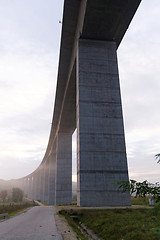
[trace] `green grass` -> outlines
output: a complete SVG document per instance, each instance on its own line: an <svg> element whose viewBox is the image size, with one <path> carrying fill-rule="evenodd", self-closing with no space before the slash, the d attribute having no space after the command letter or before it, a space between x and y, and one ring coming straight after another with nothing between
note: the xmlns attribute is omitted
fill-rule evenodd
<svg viewBox="0 0 160 240"><path fill-rule="evenodd" d="M68 221L70 215L79 216L79 221L86 225L88 228L93 230L97 235L103 239L110 240L160 240L160 205L152 209L122 209L100 210L76 210L64 211L66 210L61 211L61 215L63 213ZM73 221L71 218L69 221ZM84 238L79 238L82 239Z"/></svg>
<svg viewBox="0 0 160 240"><path fill-rule="evenodd" d="M0 203L0 213L9 213L9 215L5 218L8 218L15 215L20 212L23 211L28 208L36 205L38 205L31 201L23 201L25 202L17 203L12 203L14 202L8 203ZM1 221L4 218L0 218Z"/></svg>
<svg viewBox="0 0 160 240"><path fill-rule="evenodd" d="M18 206L26 204L27 205L33 205L33 201L26 201L28 200L21 202L6 202L4 203L0 202L0 208L3 206L13 206L14 204L14 206L18 205Z"/></svg>
<svg viewBox="0 0 160 240"><path fill-rule="evenodd" d="M149 206L149 199L147 198L134 198L132 197L131 199L132 205L138 205Z"/></svg>

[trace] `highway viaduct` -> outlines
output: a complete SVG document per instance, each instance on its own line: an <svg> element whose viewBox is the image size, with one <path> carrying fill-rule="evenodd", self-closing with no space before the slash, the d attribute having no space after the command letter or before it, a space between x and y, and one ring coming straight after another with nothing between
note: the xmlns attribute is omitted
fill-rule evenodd
<svg viewBox="0 0 160 240"><path fill-rule="evenodd" d="M117 188L114 182L128 180L128 172L121 101L117 59L117 49L141 1L142 0L64 0L64 6L63 21L57 85L53 118L49 141L45 155L39 167L32 173L20 179L14 180L14 184L24 190L28 197L46 202L54 205L71 204L72 200L72 135L77 127L77 179L78 183L77 192L77 204L80 206L119 206L130 205L130 197L129 193L117 192Z"/></svg>

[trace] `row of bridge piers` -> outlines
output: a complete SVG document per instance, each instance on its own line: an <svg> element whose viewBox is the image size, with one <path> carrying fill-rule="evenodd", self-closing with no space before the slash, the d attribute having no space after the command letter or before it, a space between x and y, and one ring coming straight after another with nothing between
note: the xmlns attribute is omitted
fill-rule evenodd
<svg viewBox="0 0 160 240"><path fill-rule="evenodd" d="M57 86L51 131L48 146L42 162L38 168L32 173L25 177L14 181L15 185L23 190L26 195L30 198L43 201L53 205L72 204L72 135L77 127L77 204L80 206L125 206L130 205L130 196L129 192L117 191L117 186L115 183L119 181L128 181L128 173L122 109L118 67L117 56L117 49L141 1L142 0L125 0L121 1L117 0L108 1L104 0L64 0L64 7L62 33L59 63Z"/></svg>
<svg viewBox="0 0 160 240"><path fill-rule="evenodd" d="M51 153L45 162L41 164L37 170L31 174L23 178L12 181L13 186L18 187L24 191L25 196L31 199L39 200L47 203L50 205L55 205L72 204L72 135L67 133L68 134L60 133L56 141L56 145L53 146Z"/></svg>
<svg viewBox="0 0 160 240"><path fill-rule="evenodd" d="M115 42L100 41L81 39L79 41L78 52L71 76L68 91L66 95L68 101L66 106L66 110L62 114L62 118L59 129L53 138L45 156L38 169L26 177L17 180L17 184L25 193L30 198L40 200L49 204L63 205L72 203L72 134L77 126L77 204L81 206L91 206L130 205L130 197L128 193L117 192L116 181L128 181L128 173L122 112L118 71L116 47ZM76 86L76 90L73 92L74 86ZM69 96L77 96L69 98Z"/></svg>

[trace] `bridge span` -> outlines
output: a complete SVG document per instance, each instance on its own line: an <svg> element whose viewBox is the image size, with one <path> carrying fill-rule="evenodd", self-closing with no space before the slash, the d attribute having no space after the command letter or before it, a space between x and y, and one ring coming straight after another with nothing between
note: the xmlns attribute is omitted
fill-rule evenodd
<svg viewBox="0 0 160 240"><path fill-rule="evenodd" d="M24 190L28 197L56 205L71 204L72 200L72 135L77 127L77 179L78 183L77 194L77 204L80 206L119 206L130 205L130 197L129 193L117 192L117 188L114 182L128 180L128 172L121 101L117 57L117 49L120 44L127 29L141 1L142 0L64 0L64 6L63 21L57 85L53 118L49 141L45 155L39 167L32 173L20 179L14 180L14 184Z"/></svg>

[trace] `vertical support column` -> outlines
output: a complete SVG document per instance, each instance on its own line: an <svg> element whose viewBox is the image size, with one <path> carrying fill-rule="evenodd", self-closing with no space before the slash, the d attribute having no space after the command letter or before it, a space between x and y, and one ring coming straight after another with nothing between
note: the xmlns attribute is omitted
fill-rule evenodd
<svg viewBox="0 0 160 240"><path fill-rule="evenodd" d="M30 180L28 176L26 178L26 196L29 197L29 186Z"/></svg>
<svg viewBox="0 0 160 240"><path fill-rule="evenodd" d="M124 134L124 130L122 112L120 91L118 71L116 48L115 42L109 42L90 40L80 39L79 44L79 49L77 61L77 144L77 158L78 162L77 165L78 188L77 197L78 205L83 206L107 206L130 205L130 195L127 193L117 192L116 184L112 184L117 181L128 181L128 172Z"/></svg>
<svg viewBox="0 0 160 240"><path fill-rule="evenodd" d="M36 173L38 172L34 173L34 199L37 200L39 199L39 190L38 183L39 185L38 181L39 181L38 177L38 173Z"/></svg>
<svg viewBox="0 0 160 240"><path fill-rule="evenodd" d="M48 204L51 205L55 205L55 177L56 173L55 175L56 169L56 141L53 146L53 148L49 157L48 161L49 167L48 165L49 170L49 174L48 189Z"/></svg>
<svg viewBox="0 0 160 240"><path fill-rule="evenodd" d="M71 204L72 202L72 135L69 133L59 133L57 137L57 153L56 172L56 205Z"/></svg>
<svg viewBox="0 0 160 240"><path fill-rule="evenodd" d="M49 198L48 194L49 194L48 190L49 186L48 188L49 184L49 162L47 161L45 162L44 171L44 202L48 203L48 196Z"/></svg>
<svg viewBox="0 0 160 240"><path fill-rule="evenodd" d="M37 189L36 193L36 197L37 195L36 200L41 200L40 197L41 181L40 183L40 170L38 170L36 174L36 191Z"/></svg>
<svg viewBox="0 0 160 240"><path fill-rule="evenodd" d="M32 199L36 200L36 174L34 173L32 177L33 184L31 185L33 186L32 189Z"/></svg>
<svg viewBox="0 0 160 240"><path fill-rule="evenodd" d="M44 183L45 175L45 165L43 165L45 164L41 165L40 174L41 172L40 176L41 175L40 183L41 183L40 195L40 199L43 203L44 201L44 193L45 181Z"/></svg>
<svg viewBox="0 0 160 240"><path fill-rule="evenodd" d="M34 199L34 175L31 175L31 198Z"/></svg>
<svg viewBox="0 0 160 240"><path fill-rule="evenodd" d="M39 175L40 191L40 199L39 197L40 201L43 201L43 166L40 166Z"/></svg>
<svg viewBox="0 0 160 240"><path fill-rule="evenodd" d="M31 174L28 178L28 198L31 198L32 184L32 178Z"/></svg>
<svg viewBox="0 0 160 240"><path fill-rule="evenodd" d="M28 180L28 196L30 199L31 187L31 177L29 175Z"/></svg>

